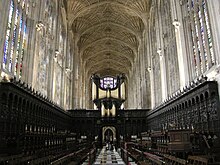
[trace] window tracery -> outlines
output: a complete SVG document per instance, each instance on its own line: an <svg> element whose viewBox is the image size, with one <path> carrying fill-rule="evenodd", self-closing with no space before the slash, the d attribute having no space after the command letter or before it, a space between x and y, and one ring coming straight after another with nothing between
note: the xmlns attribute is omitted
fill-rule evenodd
<svg viewBox="0 0 220 165"><path fill-rule="evenodd" d="M14 76L20 79L22 76L22 67L25 54L27 35L28 37L27 28L27 14L29 9L28 4L29 2L24 0L20 1L20 0L17 1L11 0L10 3L6 33L4 44L3 57L3 64L2 62L3 71L12 76Z"/></svg>
<svg viewBox="0 0 220 165"><path fill-rule="evenodd" d="M194 76L198 76L203 73L210 69L215 63L215 58L213 52L213 47L212 38L209 19L206 0L184 0L185 4L183 4L183 10L187 11L184 16L185 24L188 25L189 29L189 39L190 43L188 45L192 53L192 58L193 67L195 74ZM187 33L187 29L185 29L186 35Z"/></svg>
<svg viewBox="0 0 220 165"><path fill-rule="evenodd" d="M100 80L100 87L105 89L110 88L111 89L116 87L117 83L117 79L116 79L112 77L105 77L101 79Z"/></svg>

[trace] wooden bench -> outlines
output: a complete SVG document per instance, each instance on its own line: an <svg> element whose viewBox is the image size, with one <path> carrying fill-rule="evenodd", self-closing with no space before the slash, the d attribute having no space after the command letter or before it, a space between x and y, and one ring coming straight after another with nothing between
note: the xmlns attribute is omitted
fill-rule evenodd
<svg viewBox="0 0 220 165"><path fill-rule="evenodd" d="M153 163L148 160L143 160L145 161L140 161L136 163L139 165L154 165L154 163Z"/></svg>
<svg viewBox="0 0 220 165"><path fill-rule="evenodd" d="M206 158L201 157L197 156L188 156L187 164L190 165L208 165L208 159Z"/></svg>
<svg viewBox="0 0 220 165"><path fill-rule="evenodd" d="M144 158L148 159L151 164L156 165L162 165L166 163L162 160L162 157L156 155L146 152L142 153L144 154Z"/></svg>
<svg viewBox="0 0 220 165"><path fill-rule="evenodd" d="M186 165L186 160L178 158L174 157L176 156L168 155L164 154L164 156L166 164L179 165Z"/></svg>
<svg viewBox="0 0 220 165"><path fill-rule="evenodd" d="M19 155L14 155L10 156L0 155L0 162L8 161L22 158L24 155L25 154L17 154Z"/></svg>

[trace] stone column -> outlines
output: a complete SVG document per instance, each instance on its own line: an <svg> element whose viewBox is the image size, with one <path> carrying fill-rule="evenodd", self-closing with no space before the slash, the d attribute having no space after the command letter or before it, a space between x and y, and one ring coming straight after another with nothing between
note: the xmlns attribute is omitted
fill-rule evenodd
<svg viewBox="0 0 220 165"><path fill-rule="evenodd" d="M78 91L80 90L78 84L80 79L79 74L79 69L80 65L79 67L80 62L79 57L80 59L79 54L79 50L77 44L79 37L77 33L74 33L73 36L73 50L74 50L72 59L73 61L73 72L72 77L73 83L72 81L73 89L72 94L73 106L71 107L76 108L78 107L78 101L80 96L77 94L79 94Z"/></svg>
<svg viewBox="0 0 220 165"><path fill-rule="evenodd" d="M54 39L52 49L53 47L52 56L49 57L49 67L48 74L49 72L48 77L48 86L47 90L48 96L52 101L54 98L54 91L56 90L54 85L55 79L55 67L56 63L55 59L57 55L58 52L57 51L59 47L59 37L60 39L59 26L60 22L59 17L60 12L59 11L59 7L57 7L56 10L56 15L54 16L55 20L55 29L53 29L53 31ZM41 21L42 18L40 17L39 21ZM59 6L59 4L56 5Z"/></svg>
<svg viewBox="0 0 220 165"><path fill-rule="evenodd" d="M140 108L141 102L141 96L140 98L141 92L141 84L140 69L140 61L139 57L140 59L139 53L138 55L137 59L138 58L136 62L136 67L135 71L136 79L136 90L135 92L136 96L135 100L136 98L135 105L136 103L136 108Z"/></svg>
<svg viewBox="0 0 220 165"><path fill-rule="evenodd" d="M78 104L78 108L83 108L83 71L82 62L80 58L79 59L80 62L78 75L79 75L79 79L77 83L78 83L78 96L77 100Z"/></svg>
<svg viewBox="0 0 220 165"><path fill-rule="evenodd" d="M167 96L167 76L166 65L165 60L163 47L164 47L163 39L162 34L163 36L162 26L162 22L163 16L161 16L161 11L159 10L160 8L160 2L158 5L157 11L157 15L156 20L157 18L156 24L157 28L156 32L157 38L156 36L157 42L157 48L158 46L157 52L159 56L160 60L160 68L161 84L161 95L162 93L161 99L162 99L161 101L165 100Z"/></svg>
<svg viewBox="0 0 220 165"><path fill-rule="evenodd" d="M152 58L152 53L153 55L152 48L152 44L154 44L150 41L152 41L151 38L151 30L150 26L146 28L148 29L148 31L146 37L146 43L148 43L147 46L147 52L148 54L147 59L148 63L147 65L147 69L146 71L148 72L150 79L150 88L151 104L151 108L152 110L155 106L155 97L154 86L155 88L154 80L154 76L152 68L153 67Z"/></svg>
<svg viewBox="0 0 220 165"><path fill-rule="evenodd" d="M144 59L145 55L145 41L144 36L145 38L145 33L143 33L142 46L141 62L141 67L142 83L142 97L141 95L142 103L142 108L145 108L146 107L145 103L146 105L146 84L145 69L145 57Z"/></svg>
<svg viewBox="0 0 220 165"><path fill-rule="evenodd" d="M183 57L183 53L182 48L183 50L181 43L181 34L180 30L179 26L180 28L180 23L178 21L174 21L173 24L175 27L176 41L177 45L178 61L180 80L180 88L181 88L186 85L189 81L186 80L190 79L186 76L188 76L187 70L188 70L187 64L185 60L187 60Z"/></svg>
<svg viewBox="0 0 220 165"><path fill-rule="evenodd" d="M126 96L128 96L126 101L127 105L127 108L130 108L130 103L129 105L130 101L131 93L131 89L129 88L127 88L127 91L126 91L128 95ZM130 86L130 80L129 82L130 77L128 77L128 80L126 85L129 86ZM129 75L128 74L128 76L129 76Z"/></svg>
<svg viewBox="0 0 220 165"><path fill-rule="evenodd" d="M84 95L85 99L85 108L87 109L91 109L90 104L91 101L92 103L92 92L91 85L92 81L91 83L90 78L91 75L87 74L89 73L85 71L85 97Z"/></svg>
<svg viewBox="0 0 220 165"><path fill-rule="evenodd" d="M162 96L162 101L166 99L167 97L167 79L166 68L164 55L161 49L158 49L157 52L160 58L160 62L161 78L161 88L162 92L161 90Z"/></svg>
<svg viewBox="0 0 220 165"><path fill-rule="evenodd" d="M34 70L35 54L36 56L35 52L36 46L37 36L41 32L37 31L36 26L39 22L40 15L41 15L45 14L43 13L38 12L40 11L44 3L40 1L36 1L38 2L31 2L29 8L29 12L26 17L26 18L23 18L23 22L27 19L27 25L26 23L27 29L27 43L26 50L27 50L24 54L23 60L22 79L24 81L30 85L34 84L33 83ZM42 31L46 31L47 26L43 26L41 30ZM18 77L19 77L20 68L18 68L17 78ZM20 62L21 60L21 53L20 53L18 61ZM24 28L23 26L22 30L22 32Z"/></svg>
<svg viewBox="0 0 220 165"><path fill-rule="evenodd" d="M171 14L173 22L174 28L175 26L175 31L177 47L178 60L179 66L180 84L180 88L184 86L189 83L189 78L188 63L186 53L185 38L184 33L183 26L180 26L183 24L182 19L181 9L179 1L174 0L170 0L171 8Z"/></svg>
<svg viewBox="0 0 220 165"><path fill-rule="evenodd" d="M149 71L148 70L148 66L150 69L151 64L150 49L150 43L147 41L149 41L148 34L148 27L145 27L144 38L144 56L143 54L144 58L144 68L143 68L145 76L144 77L145 90L145 94L144 98L145 96L144 108L151 108L151 80L150 82L151 76Z"/></svg>
<svg viewBox="0 0 220 165"><path fill-rule="evenodd" d="M138 77L137 77L139 82L138 87L138 92L137 90L138 98L138 108L142 108L143 98L143 87L142 82L143 84L142 68L143 67L142 64L143 46L143 41L142 39L140 45L139 43L138 54L138 58L137 65Z"/></svg>
<svg viewBox="0 0 220 165"><path fill-rule="evenodd" d="M148 69L147 69L150 75L150 79L151 89L151 108L152 110L155 106L155 100L154 85L154 76L151 66L149 66Z"/></svg>
<svg viewBox="0 0 220 165"><path fill-rule="evenodd" d="M131 104L133 95L131 85L132 87L132 83L131 79L132 71L131 74L129 76L128 80L128 84L127 85L131 88L128 88L128 101L127 99L128 104L128 108L131 108ZM133 69L132 68L132 70L133 70Z"/></svg>
<svg viewBox="0 0 220 165"><path fill-rule="evenodd" d="M68 47L67 45L68 49L68 53L70 54L69 57L69 66L70 76L71 80L69 85L71 86L69 87L68 87L70 91L69 90L69 94L70 98L69 99L70 105L69 105L72 110L73 106L73 98L72 100L73 94L73 88L74 90L73 85L74 80L73 78L74 72L73 68L74 69L73 59L74 55L74 53L72 45L71 45L73 37L73 34L71 30L71 27L68 23L68 29L67 34L68 38L67 36L68 42L67 40Z"/></svg>
<svg viewBox="0 0 220 165"><path fill-rule="evenodd" d="M67 56L66 45L66 41L67 39L65 34L64 46L63 55L64 59L62 61L62 71L61 78L62 76L61 87L61 96L60 94L61 100L61 106L64 107L65 101L64 99L66 94L66 89L65 91L66 87L65 89L66 83L66 72L65 74L66 70L66 60ZM66 35L66 30L65 33Z"/></svg>
<svg viewBox="0 0 220 165"><path fill-rule="evenodd" d="M26 75L29 76L31 77L27 79L29 80L27 81L31 82L33 88L35 88L35 90L38 90L38 85L39 85L37 81L39 69L39 66L38 66L40 58L39 53L40 47L40 43L45 36L46 29L45 28L43 20L44 10L44 5L43 1L39 1L36 3L35 12L36 12L32 19L32 23L36 25L33 25L33 32L31 35L29 32L29 44L28 50L26 55L33 54L32 59L29 60L31 61L30 65L33 64L32 67L31 71L28 73L32 75ZM40 22L41 22L43 26L37 31L35 27ZM52 100L52 91L50 96L48 95L48 91L47 93L48 97L50 97ZM53 73L50 74L53 75ZM50 60L49 61L50 63Z"/></svg>
<svg viewBox="0 0 220 165"><path fill-rule="evenodd" d="M85 67L84 69L83 65L81 61L81 67L80 65L81 69L81 77L82 77L81 81L80 85L81 83L81 106L80 107L84 109L86 106L85 107L86 102L85 87L86 83L85 82L85 77L86 79L85 74Z"/></svg>
<svg viewBox="0 0 220 165"><path fill-rule="evenodd" d="M146 102L147 96L146 91L147 91L146 87L147 88L146 82L147 83L145 75L146 69L145 71L146 63L145 65L146 61L145 54L146 54L145 43L146 45L145 39L146 41L145 37L146 37L145 33L143 33L143 36L141 40L141 55L140 53L141 57L140 59L141 73L141 108L145 108L146 106L147 100Z"/></svg>
<svg viewBox="0 0 220 165"><path fill-rule="evenodd" d="M134 102L135 104L135 93L136 87L134 83L136 80L136 78L134 76L133 71L134 73L134 68L133 68L130 75L129 74L129 78L127 86L129 86L128 89L128 101L127 99L128 103L128 107L130 108L134 108L135 107Z"/></svg>
<svg viewBox="0 0 220 165"><path fill-rule="evenodd" d="M30 19L29 19L31 23L31 25L29 25L30 29L29 30L28 39L29 37L27 51L26 56L28 56L28 61L26 62L29 62L25 65L27 65L26 79L26 82L33 85L34 77L34 70L35 72L33 65L34 67L36 52L35 54L36 50L37 34L38 33L35 27L37 23L37 11L38 11L36 7L34 8L32 8L36 14Z"/></svg>

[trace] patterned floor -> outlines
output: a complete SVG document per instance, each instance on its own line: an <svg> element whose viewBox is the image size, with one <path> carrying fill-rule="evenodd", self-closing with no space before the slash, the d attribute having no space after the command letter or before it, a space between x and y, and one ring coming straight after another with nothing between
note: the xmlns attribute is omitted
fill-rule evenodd
<svg viewBox="0 0 220 165"><path fill-rule="evenodd" d="M118 153L118 151L117 153L114 149L113 151L108 150L107 151L105 147L103 147L96 159L96 160L93 165L125 165L124 161L122 159ZM84 165L88 165L88 161L86 161L82 164Z"/></svg>
<svg viewBox="0 0 220 165"><path fill-rule="evenodd" d="M96 159L96 160L94 164L95 165L125 165L125 164L119 154L115 150L111 151L105 149L105 146L101 151L97 158Z"/></svg>

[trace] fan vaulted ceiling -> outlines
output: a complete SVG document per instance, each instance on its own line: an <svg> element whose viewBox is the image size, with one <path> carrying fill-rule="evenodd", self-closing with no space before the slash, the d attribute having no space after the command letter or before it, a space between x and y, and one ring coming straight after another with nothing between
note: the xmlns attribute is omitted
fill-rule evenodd
<svg viewBox="0 0 220 165"><path fill-rule="evenodd" d="M138 50L147 17L147 13L149 13L150 3L151 0L68 0L68 18L69 24L73 32L79 36L77 44L82 62L85 68L87 73L97 73L101 75L114 75L122 73L128 74L132 67L135 59L138 53Z"/></svg>

